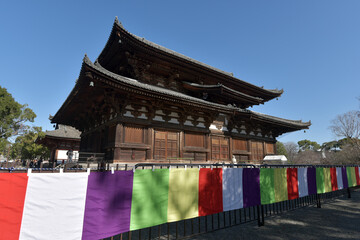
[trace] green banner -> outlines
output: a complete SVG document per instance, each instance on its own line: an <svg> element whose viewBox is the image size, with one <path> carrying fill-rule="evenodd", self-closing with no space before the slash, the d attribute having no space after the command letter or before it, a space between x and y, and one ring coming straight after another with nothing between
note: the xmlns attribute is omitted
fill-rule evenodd
<svg viewBox="0 0 360 240"><path fill-rule="evenodd" d="M154 171L150 169L143 170L138 170L134 172L133 189L132 198L131 213L130 230L135 230L162 224L167 222L168 195L169 187L169 169L155 169Z"/></svg>
<svg viewBox="0 0 360 240"><path fill-rule="evenodd" d="M275 168L274 171L274 178L275 202L279 202L283 201L288 200L287 178L287 168Z"/></svg>
<svg viewBox="0 0 360 240"><path fill-rule="evenodd" d="M355 186L354 184L353 175L355 175L354 169L351 168L353 167L346 167L347 173L348 182L348 186L351 187ZM354 172L354 174L351 173ZM356 182L356 179L355 180Z"/></svg>
<svg viewBox="0 0 360 240"><path fill-rule="evenodd" d="M268 204L273 203L275 202L275 198L274 179L274 169L270 168L261 168L260 171L260 188L261 204Z"/></svg>
<svg viewBox="0 0 360 240"><path fill-rule="evenodd" d="M330 168L324 168L324 182L325 192L331 192L332 190L331 179Z"/></svg>
<svg viewBox="0 0 360 240"><path fill-rule="evenodd" d="M357 186L356 178L355 167L350 167L351 171L352 186Z"/></svg>
<svg viewBox="0 0 360 240"><path fill-rule="evenodd" d="M198 205L199 183L199 169L195 168L185 169L182 168L178 169L170 169L169 186L168 209L168 222L172 222L196 217L198 216Z"/></svg>
<svg viewBox="0 0 360 240"><path fill-rule="evenodd" d="M324 168L316 168L316 178L317 192L318 194L323 193L325 193L325 189L324 176Z"/></svg>

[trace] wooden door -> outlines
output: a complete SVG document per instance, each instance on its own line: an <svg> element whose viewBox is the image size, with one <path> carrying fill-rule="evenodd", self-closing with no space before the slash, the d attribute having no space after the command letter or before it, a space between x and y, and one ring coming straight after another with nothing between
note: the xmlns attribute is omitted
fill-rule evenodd
<svg viewBox="0 0 360 240"><path fill-rule="evenodd" d="M222 137L218 137L212 136L211 140L211 144L212 160L224 161L228 161L229 159L229 142L228 138Z"/></svg>
<svg viewBox="0 0 360 240"><path fill-rule="evenodd" d="M155 131L155 136L154 155L154 159L161 160L165 160L169 158L177 158L179 155L179 149L178 145L179 141L179 134L175 132L157 131Z"/></svg>
<svg viewBox="0 0 360 240"><path fill-rule="evenodd" d="M263 160L264 156L264 153L263 142L257 141L252 141L251 144L251 150L252 160Z"/></svg>

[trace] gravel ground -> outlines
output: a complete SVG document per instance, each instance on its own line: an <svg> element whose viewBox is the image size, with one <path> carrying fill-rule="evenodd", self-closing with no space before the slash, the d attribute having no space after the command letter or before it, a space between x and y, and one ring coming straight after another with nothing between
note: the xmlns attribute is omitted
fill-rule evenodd
<svg viewBox="0 0 360 240"><path fill-rule="evenodd" d="M267 239L271 240L294 239L327 239L360 239L360 190L352 191L352 195L350 199L346 195L322 204L322 208L316 208L316 206L311 206L299 209L274 216L265 218L265 226L258 227L257 222L253 222L232 227L193 237L191 239L199 240L240 239Z"/></svg>

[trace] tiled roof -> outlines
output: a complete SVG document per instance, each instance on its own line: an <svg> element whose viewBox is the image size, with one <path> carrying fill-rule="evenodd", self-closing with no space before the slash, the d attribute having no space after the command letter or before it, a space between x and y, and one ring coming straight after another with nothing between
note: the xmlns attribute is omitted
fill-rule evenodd
<svg viewBox="0 0 360 240"><path fill-rule="evenodd" d="M84 64L105 75L120 83L139 88L143 90L147 90L159 94L163 94L172 98L176 98L181 100L190 101L201 105L218 108L227 111L231 111L238 110L238 108L229 105L225 105L214 103L197 98L175 91L161 87L153 85L140 82L137 80L122 76L109 71L101 66L98 62L92 63L90 59L85 55L84 60Z"/></svg>
<svg viewBox="0 0 360 240"><path fill-rule="evenodd" d="M279 123L283 123L291 125L298 127L304 128L308 128L311 124L311 121L307 122L304 122L300 120L291 120L282 118L269 115L252 111L250 111L253 115L260 119L269 120Z"/></svg>
<svg viewBox="0 0 360 240"><path fill-rule="evenodd" d="M230 105L225 105L214 103L201 99L190 96L179 92L164 88L140 82L134 79L128 78L111 72L104 68L97 62L92 63L89 58L85 55L84 59L84 63L89 67L94 69L107 76L121 83L140 88L146 90L166 95L172 98L176 98L200 104L218 108L228 111L247 113L257 117L260 120L271 121L279 124L283 124L290 125L297 128L308 128L311 124L311 122L303 122L300 120L293 120L285 119L260 113L252 111L245 109L238 108Z"/></svg>
<svg viewBox="0 0 360 240"><path fill-rule="evenodd" d="M101 56L106 47L109 43L111 36L114 32L114 28L118 27L125 33L137 41L153 49L159 50L161 52L167 54L171 56L179 59L184 62L188 62L195 65L214 72L220 74L224 75L233 81L241 83L251 88L274 96L272 98L280 96L283 92L283 90L273 89L266 89L262 87L259 87L243 80L237 78L233 76L233 73L230 73L211 66L209 65L189 57L167 48L152 42L127 31L119 21L117 17L116 18L113 26L112 33L109 38L108 42L99 57Z"/></svg>
<svg viewBox="0 0 360 240"><path fill-rule="evenodd" d="M264 101L263 99L258 97L254 97L244 93L234 90L224 85L219 83L216 85L202 85L194 83L184 82L183 83L189 86L192 86L196 88L209 89L223 89L235 95L241 96L243 99L247 99L248 101L252 101L256 103L260 103Z"/></svg>
<svg viewBox="0 0 360 240"><path fill-rule="evenodd" d="M45 132L45 136L49 137L62 138L76 139L80 139L80 136L81 132L74 128L73 127L59 124L58 127L58 129L51 131L47 131Z"/></svg>

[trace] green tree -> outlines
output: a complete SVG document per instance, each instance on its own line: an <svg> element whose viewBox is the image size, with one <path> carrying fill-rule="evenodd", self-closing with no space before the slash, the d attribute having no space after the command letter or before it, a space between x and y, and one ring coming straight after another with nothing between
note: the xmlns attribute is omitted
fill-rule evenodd
<svg viewBox="0 0 360 240"><path fill-rule="evenodd" d="M340 147L339 141L332 141L328 142L324 142L321 146L321 149L329 151L330 150L335 151L339 149Z"/></svg>
<svg viewBox="0 0 360 240"><path fill-rule="evenodd" d="M276 141L276 151L277 155L283 155L287 156L287 152L283 143L278 141L277 143Z"/></svg>
<svg viewBox="0 0 360 240"><path fill-rule="evenodd" d="M49 149L44 146L40 144L35 143L36 139L39 137L44 137L46 133L42 132L42 131L41 127L33 127L32 129L28 130L26 134L17 137L14 144L12 145L11 152L11 158L14 159L28 160L39 159L45 159L49 157Z"/></svg>
<svg viewBox="0 0 360 240"><path fill-rule="evenodd" d="M33 122L36 116L36 114L29 108L28 108L26 104L23 105L19 103L13 98L11 94L7 92L6 88L2 88L0 85L0 153L4 153L6 151L6 147L10 145L8 139L11 137L23 134L30 128L25 122Z"/></svg>
<svg viewBox="0 0 360 240"><path fill-rule="evenodd" d="M304 140L298 141L299 151L311 150L316 151L320 149L320 145L316 142L315 141L311 141L306 139Z"/></svg>

